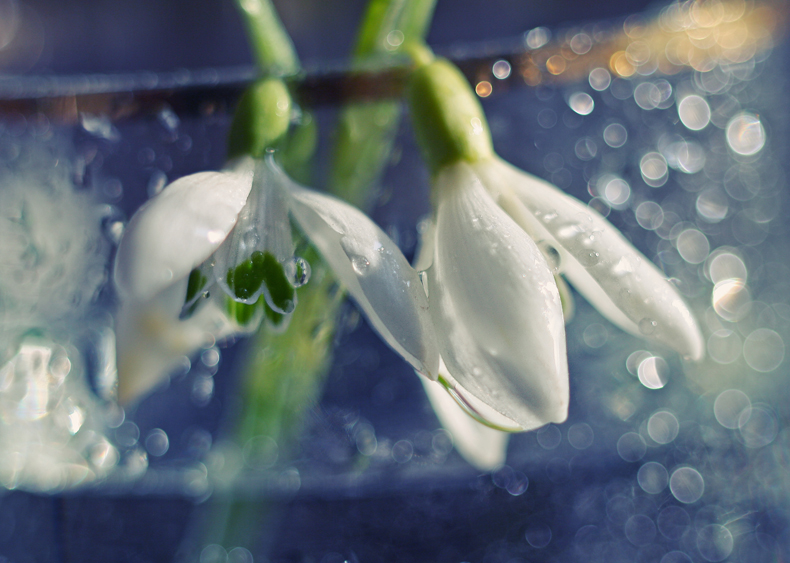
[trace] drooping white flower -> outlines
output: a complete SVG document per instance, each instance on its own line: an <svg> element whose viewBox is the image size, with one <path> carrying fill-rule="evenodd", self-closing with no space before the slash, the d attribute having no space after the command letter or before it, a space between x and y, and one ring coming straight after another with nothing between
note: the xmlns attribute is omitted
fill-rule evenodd
<svg viewBox="0 0 790 563"><path fill-rule="evenodd" d="M476 468L482 471L491 471L503 465L506 458L506 453L510 433L492 428L475 419L468 410L464 410L439 382L431 381L424 377L419 377L421 382L437 417L444 428L449 431L453 439L453 445L460 455ZM450 378L444 365L440 362L439 373L441 378L445 380Z"/></svg>
<svg viewBox="0 0 790 563"><path fill-rule="evenodd" d="M430 308L447 374L441 381L467 411L501 429L516 431L533 429L551 422L563 422L567 416L569 397L564 325L560 297L551 271L541 251L529 235L500 208L467 163L457 163L441 170L433 182L436 204L435 225L426 236L417 265L417 269L425 269Z"/></svg>
<svg viewBox="0 0 790 563"><path fill-rule="evenodd" d="M255 329L262 315L260 306L253 310L261 295L274 312L289 315L296 301L292 286L283 287L283 262L293 255L289 214L320 252L385 341L419 371L435 377L439 360L426 300L418 276L391 240L362 212L338 199L297 186L268 158L260 161L244 160L221 172L205 172L178 179L136 213L126 229L116 257L115 280L124 304L118 317L119 398L129 402L153 388L182 358L209 340Z"/></svg>
<svg viewBox="0 0 790 563"><path fill-rule="evenodd" d="M550 184L495 158L490 161L470 165L471 171L486 187L502 208L538 243L554 270L562 274L601 314L625 331L671 348L683 356L695 360L701 359L704 352L703 340L695 318L675 287L659 269L630 243L618 230L593 209Z"/></svg>
<svg viewBox="0 0 790 563"><path fill-rule="evenodd" d="M699 329L687 306L667 278L600 215L554 187L508 165L495 155L483 110L469 83L455 66L443 59L428 60L411 75L407 91L416 138L432 174L434 211L433 226L426 231L416 268L424 271L431 312L448 375L438 379L467 412L493 426L517 432L566 419L568 404L568 373L559 285L565 285L556 275L563 274L603 314L624 329L669 346L692 359L701 357L703 346Z"/></svg>

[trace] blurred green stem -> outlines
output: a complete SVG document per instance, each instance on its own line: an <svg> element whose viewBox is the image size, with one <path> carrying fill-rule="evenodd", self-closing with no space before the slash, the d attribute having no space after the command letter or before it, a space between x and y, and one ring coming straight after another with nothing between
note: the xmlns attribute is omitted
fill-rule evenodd
<svg viewBox="0 0 790 563"><path fill-rule="evenodd" d="M364 206L369 193L379 179L390 156L393 142L400 120L402 105L400 101L352 103L342 109L335 135L333 159L329 180L330 190L358 206ZM407 56L409 44L422 42L427 32L434 9L435 0L371 0L362 23L354 51L353 63L358 66L374 62L383 65L392 63L398 59Z"/></svg>
<svg viewBox="0 0 790 563"><path fill-rule="evenodd" d="M264 74L278 74L286 76L298 73L301 69L301 65L290 37L285 29L270 0L236 0L244 21L258 67Z"/></svg>

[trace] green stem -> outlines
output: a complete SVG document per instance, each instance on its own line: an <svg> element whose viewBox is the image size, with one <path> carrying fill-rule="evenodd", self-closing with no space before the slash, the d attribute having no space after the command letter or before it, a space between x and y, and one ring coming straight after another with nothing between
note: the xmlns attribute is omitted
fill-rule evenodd
<svg viewBox="0 0 790 563"><path fill-rule="evenodd" d="M300 71L301 66L293 44L278 15L270 0L235 0L244 18L245 23L259 69L266 74L294 75Z"/></svg>
<svg viewBox="0 0 790 563"><path fill-rule="evenodd" d="M354 103L343 108L336 131L332 167L330 172L329 185L332 191L358 206L364 206L366 197L379 178L389 158L402 111L401 103L397 101ZM422 42L427 32L435 5L435 0L371 0L362 23L354 51L353 62L358 65L373 61L385 64L407 54L410 45Z"/></svg>

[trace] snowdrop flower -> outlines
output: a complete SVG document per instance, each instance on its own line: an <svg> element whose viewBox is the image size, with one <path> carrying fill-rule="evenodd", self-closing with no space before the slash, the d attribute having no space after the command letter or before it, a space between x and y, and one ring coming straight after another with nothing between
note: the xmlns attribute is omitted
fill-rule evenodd
<svg viewBox="0 0 790 563"><path fill-rule="evenodd" d="M496 428L518 431L566 420L568 404L568 372L561 301L554 276L562 272L599 311L622 329L672 347L688 358L702 357L702 337L691 312L665 276L600 215L558 189L508 165L494 154L484 114L464 77L450 63L438 59L416 70L410 82L409 99L416 136L432 172L434 213L432 224L425 233L416 268L424 271L429 304L447 374L438 379L470 415Z"/></svg>
<svg viewBox="0 0 790 563"><path fill-rule="evenodd" d="M130 401L149 391L185 356L204 344L231 334L255 330L263 315L261 302L279 321L296 307L295 282L290 284L285 272L294 259L289 214L322 255L384 340L417 370L435 378L439 360L430 320L426 314L428 305L418 277L393 242L361 211L335 198L301 187L289 179L269 156L262 160L242 159L221 172L202 172L176 180L135 214L126 229L116 257L115 281L124 303L118 318L119 399Z"/></svg>
<svg viewBox="0 0 790 563"><path fill-rule="evenodd" d="M436 415L443 427L452 434L454 447L461 456L477 469L483 471L492 471L504 464L506 457L506 452L510 434L490 427L477 421L464 410L440 383L432 381L425 377L419 377ZM439 368L439 376L443 379L450 377L442 361Z"/></svg>

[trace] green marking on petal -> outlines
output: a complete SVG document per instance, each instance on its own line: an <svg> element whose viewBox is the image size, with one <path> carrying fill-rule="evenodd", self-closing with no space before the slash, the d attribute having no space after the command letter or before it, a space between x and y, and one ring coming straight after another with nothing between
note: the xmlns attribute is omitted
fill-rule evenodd
<svg viewBox="0 0 790 563"><path fill-rule="evenodd" d="M274 327L280 327L288 317L288 315L282 314L275 311L270 307L266 304L264 304L264 311L266 317Z"/></svg>
<svg viewBox="0 0 790 563"><path fill-rule="evenodd" d="M241 303L236 301L229 297L226 301L226 305L229 316L237 322L240 326L245 326L251 323L256 317L256 310L260 303L249 304Z"/></svg>
<svg viewBox="0 0 790 563"><path fill-rule="evenodd" d="M293 310L295 302L295 294L293 286L289 282L282 265L271 252L254 251L249 258L235 267L228 270L227 277L227 284L239 300L248 300L254 298L265 283L266 299L267 303L276 313L287 314Z"/></svg>
<svg viewBox="0 0 790 563"><path fill-rule="evenodd" d="M186 304L193 300L204 287L208 280L207 277L202 274L198 268L194 268L189 275L185 301Z"/></svg>

